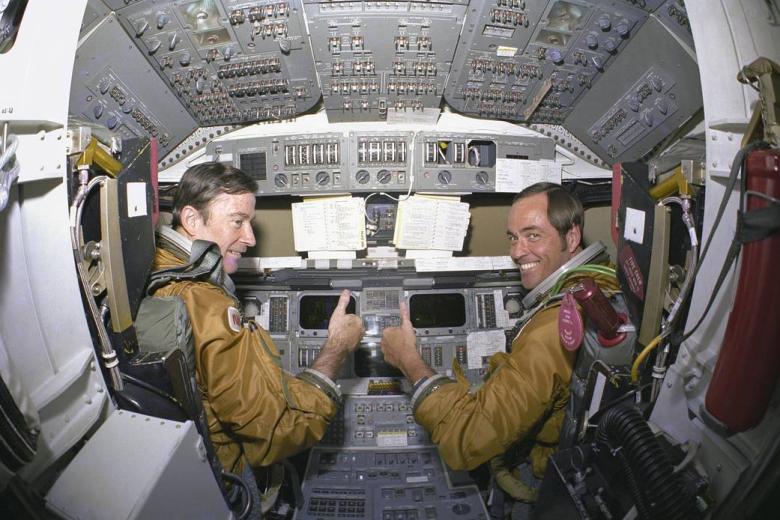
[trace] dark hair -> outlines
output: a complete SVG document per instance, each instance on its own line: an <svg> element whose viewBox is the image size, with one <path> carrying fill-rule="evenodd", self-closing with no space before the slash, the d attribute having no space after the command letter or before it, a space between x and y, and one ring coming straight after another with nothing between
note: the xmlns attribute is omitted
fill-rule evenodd
<svg viewBox="0 0 780 520"><path fill-rule="evenodd" d="M555 227L565 244L566 233L576 224L582 232L584 225L584 209L579 199L560 185L549 182L539 182L526 188L515 196L513 203L537 194L546 194L548 201L547 216L549 221Z"/></svg>
<svg viewBox="0 0 780 520"><path fill-rule="evenodd" d="M181 225L180 212L187 205L191 206L202 214L204 221L208 221L208 205L214 198L223 193L232 194L255 193L258 189L257 182L244 172L232 166L222 163L210 162L196 165L186 170L180 181L173 200L172 221L172 227L176 228Z"/></svg>

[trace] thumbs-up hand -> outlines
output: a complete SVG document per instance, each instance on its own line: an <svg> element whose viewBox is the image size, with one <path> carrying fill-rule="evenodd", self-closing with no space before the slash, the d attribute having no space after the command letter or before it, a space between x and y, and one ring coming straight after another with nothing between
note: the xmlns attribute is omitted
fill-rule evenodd
<svg viewBox="0 0 780 520"><path fill-rule="evenodd" d="M386 362L398 368L411 379L410 373L414 367L419 367L419 365L425 365L417 350L415 332L411 322L408 307L406 302L401 302L400 307L401 324L397 327L393 327L385 328L381 342L381 348Z"/></svg>
<svg viewBox="0 0 780 520"><path fill-rule="evenodd" d="M346 289L341 292L339 300L337 305L331 316L328 328L328 343L334 347L346 352L350 352L354 351L362 338L365 331L360 317L353 314L347 314L346 310L350 302L351 294L349 290Z"/></svg>

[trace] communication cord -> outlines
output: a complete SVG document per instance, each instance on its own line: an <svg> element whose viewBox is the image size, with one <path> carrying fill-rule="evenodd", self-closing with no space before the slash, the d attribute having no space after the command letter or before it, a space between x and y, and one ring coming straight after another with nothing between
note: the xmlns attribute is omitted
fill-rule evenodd
<svg viewBox="0 0 780 520"><path fill-rule="evenodd" d="M104 360L104 365L109 372L113 388L117 391L122 391L124 386L118 364L117 356L111 344L94 295L90 288L87 274L82 261L82 247L83 239L81 225L81 219L84 203L88 195L95 187L103 185L108 177L98 176L89 181L89 167L80 167L79 172L80 186L70 210L70 220L71 242L78 273L95 327L98 333L99 342L102 350L101 355Z"/></svg>
<svg viewBox="0 0 780 520"><path fill-rule="evenodd" d="M688 231L690 243L690 261L686 271L686 275L677 298L673 304L667 318L663 321L660 334L649 343L633 363L631 373L631 381L636 384L639 379L639 367L651 352L661 344L673 331L683 305L690 294L698 264L699 242L691 209L692 203L691 199L686 197L669 196L659 202L665 206L676 204L682 208L682 219ZM670 351L670 347L667 343L657 356L653 369L653 382L651 394L651 402L655 400L660 392L661 384L666 372L666 361Z"/></svg>

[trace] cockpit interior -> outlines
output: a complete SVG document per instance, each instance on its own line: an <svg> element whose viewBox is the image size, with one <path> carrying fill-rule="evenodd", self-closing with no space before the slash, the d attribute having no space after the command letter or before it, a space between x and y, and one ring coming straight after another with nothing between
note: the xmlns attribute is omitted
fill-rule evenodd
<svg viewBox="0 0 780 520"><path fill-rule="evenodd" d="M337 375L342 405L320 442L288 459L261 518L309 520L366 519L395 520L773 518L780 504L780 283L774 260L780 257L780 6L775 0L180 0L0 0L0 426L0 516L11 518L257 518L258 504L240 475L224 476L202 419L191 344L178 331L163 344L143 330L158 227L170 224L178 182L190 167L216 161L240 169L255 181L254 246L246 250L232 276L242 327L262 327L274 342L278 366L293 376L311 368L328 338L329 321L344 288L351 291L346 313L359 315L366 332ZM491 356L507 352L538 304L563 295L564 278L597 260L608 266L625 300L618 314L600 315L589 295L576 297L585 332L569 386L571 395L560 445L550 458L531 517L500 510L489 463L469 471L448 467L430 433L414 419L411 382L382 356L383 330L400 325L407 307L421 358L436 374L467 382L475 393L491 375ZM507 240L507 216L516 194L539 181L560 184L585 207L582 252L535 289L524 288ZM631 423L611 412L631 408ZM563 345L570 329L559 323Z"/></svg>

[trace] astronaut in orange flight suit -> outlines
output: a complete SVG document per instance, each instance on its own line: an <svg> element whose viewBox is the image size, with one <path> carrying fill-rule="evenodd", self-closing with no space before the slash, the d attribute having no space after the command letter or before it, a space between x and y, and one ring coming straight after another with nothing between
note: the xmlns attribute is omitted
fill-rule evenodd
<svg viewBox="0 0 780 520"><path fill-rule="evenodd" d="M264 468L314 445L325 433L341 402L341 394L334 381L346 356L356 348L364 332L361 318L345 312L350 299L349 291L343 291L330 320L327 341L312 366L294 377L281 368L279 353L267 332L253 323L244 326L228 273L236 272L241 254L256 243L251 223L254 216L256 182L240 170L218 163L207 163L192 167L182 176L174 201L172 226L159 229L154 271L188 264L193 241L204 240L219 245L222 266L208 279L172 281L155 290L154 296L177 296L183 300L191 322L195 354L195 375L206 416L210 438L222 466L230 472L241 474L247 465L254 469Z"/></svg>
<svg viewBox="0 0 780 520"><path fill-rule="evenodd" d="M569 385L576 355L560 345L558 326L558 304L552 304L533 315L513 341L511 353L496 353L489 361L489 376L478 390L470 391L469 383L455 367L456 380L435 373L423 360L416 348L415 334L405 304L401 307L402 321L399 327L385 329L381 345L386 361L399 368L413 384L412 403L416 421L429 431L445 462L454 469L472 469L503 454L513 446L522 445L534 477L542 478L549 456L556 450L569 396ZM518 194L509 212L507 233L510 241L510 254L520 270L522 285L530 291L580 252L584 211L579 201L558 185L540 182ZM533 491L522 488L504 489L512 498L533 501ZM616 281L605 276L596 276L595 281L602 289L617 290Z"/></svg>

